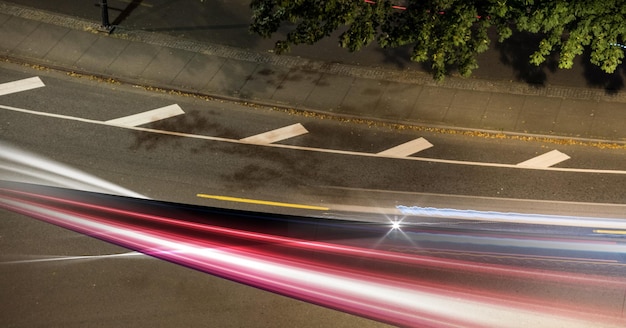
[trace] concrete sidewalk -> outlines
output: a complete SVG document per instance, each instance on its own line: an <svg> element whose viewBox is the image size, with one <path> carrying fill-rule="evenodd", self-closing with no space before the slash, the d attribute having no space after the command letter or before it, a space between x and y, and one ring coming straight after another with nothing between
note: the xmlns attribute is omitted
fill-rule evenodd
<svg viewBox="0 0 626 328"><path fill-rule="evenodd" d="M13 61L40 65L58 69L114 79L125 82L212 96L343 116L385 121L392 123L558 137L588 139L626 144L626 91L621 91L611 95L600 89L559 87L535 88L525 84L450 77L442 83L435 83L429 75L313 61L302 58L253 52L214 44L205 44L155 33L117 27L112 35L97 32L97 23L0 2L0 57Z"/></svg>

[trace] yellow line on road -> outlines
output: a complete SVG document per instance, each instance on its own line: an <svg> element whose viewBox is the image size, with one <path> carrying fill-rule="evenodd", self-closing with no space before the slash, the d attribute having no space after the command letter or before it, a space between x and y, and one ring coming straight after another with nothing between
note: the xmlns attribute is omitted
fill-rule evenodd
<svg viewBox="0 0 626 328"><path fill-rule="evenodd" d="M597 229L592 231L595 233L606 234L611 234L626 235L626 230L607 230Z"/></svg>
<svg viewBox="0 0 626 328"><path fill-rule="evenodd" d="M263 205L294 208L305 209L325 211L330 209L326 207L315 206L309 205L288 203L268 201L251 199L233 197L225 196L213 195L201 194L197 194L197 197L204 198L235 202L254 204Z"/></svg>

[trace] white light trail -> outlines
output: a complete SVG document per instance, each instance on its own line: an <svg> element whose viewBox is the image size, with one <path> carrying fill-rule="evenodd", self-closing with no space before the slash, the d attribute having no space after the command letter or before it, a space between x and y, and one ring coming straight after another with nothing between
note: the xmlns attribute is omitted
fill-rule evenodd
<svg viewBox="0 0 626 328"><path fill-rule="evenodd" d="M277 259L273 257L254 254L234 248L205 246L194 242L181 240L166 234L134 231L119 225L91 220L79 216L7 199L0 199L0 204L12 209L26 212L52 223L95 236L154 256L269 290L350 312L406 325L449 327L558 327L620 326L585 317L529 304L521 304L515 301L468 294L453 290L378 278L365 274L346 272Z"/></svg>
<svg viewBox="0 0 626 328"><path fill-rule="evenodd" d="M32 153L18 149L0 141L0 178L8 180L57 186L79 190L111 194L146 199L147 197L107 181L68 166Z"/></svg>

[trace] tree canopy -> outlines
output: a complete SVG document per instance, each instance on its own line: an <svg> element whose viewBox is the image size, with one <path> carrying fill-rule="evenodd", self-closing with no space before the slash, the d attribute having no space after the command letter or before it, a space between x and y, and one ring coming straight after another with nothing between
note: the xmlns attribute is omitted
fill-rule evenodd
<svg viewBox="0 0 626 328"><path fill-rule="evenodd" d="M487 50L491 42L487 32L491 27L497 31L498 42L502 42L516 32L525 32L537 34L541 40L537 45L528 45L537 49L529 58L530 63L540 66L551 54L559 54L559 68L571 68L575 57L581 55L587 48L590 52L590 61L608 73L613 73L624 58L623 44L626 39L626 0L576 0L572 1L554 0L549 1L535 0L251 0L253 15L250 30L264 37L270 37L281 28L288 30L285 38L276 42L275 49L277 53L287 52L292 45L313 44L340 30L339 45L355 52L375 41L383 48L411 46L411 61L430 63L435 79L441 79L452 69L457 69L462 76L469 76L474 68L478 67L476 55Z"/></svg>

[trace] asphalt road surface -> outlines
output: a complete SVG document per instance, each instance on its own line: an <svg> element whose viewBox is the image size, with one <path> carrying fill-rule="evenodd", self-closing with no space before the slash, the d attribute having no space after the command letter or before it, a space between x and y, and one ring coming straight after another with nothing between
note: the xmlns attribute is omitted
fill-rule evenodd
<svg viewBox="0 0 626 328"><path fill-rule="evenodd" d="M364 207L394 209L396 205L450 207L452 203L465 209L512 211L543 211L549 214L572 215L581 214L617 217L623 213L625 173L622 151L588 146L450 134L415 130L397 131L382 127L308 117L253 106L156 92L132 86L109 83L4 63L1 68L2 84L37 76L45 86L0 96L2 122L1 140L17 148L34 153L94 175L154 199L196 204L273 211L285 210L257 204L242 204L198 197L198 193L323 206L349 205L351 209ZM15 305L5 324L31 326L43 325L82 326L96 322L105 326L126 323L133 326L205 325L210 326L377 326L377 323L246 287L140 255L40 262L22 262L30 260L125 253L129 251L3 210L2 236L3 266L2 290L9 290L2 303ZM526 168L515 165L555 149L571 157L547 167ZM139 116L152 122L136 125L120 119L153 110L175 105L185 113L155 121L154 114ZM379 154L421 137L434 146L407 156L387 156ZM286 138L275 142L242 140L299 123L308 132L295 136L283 131L277 134ZM621 311L622 290L598 290L594 297L609 305L613 314Z"/></svg>
<svg viewBox="0 0 626 328"><path fill-rule="evenodd" d="M153 198L197 203L195 195L213 190L249 196L264 195L268 198L289 196L293 187L305 190L336 188L347 188L410 193L424 193L579 202L623 203L624 165L620 149L605 149L583 145L565 145L558 140L543 143L512 138L472 136L413 130L393 130L383 127L321 119L239 104L151 92L137 87L70 78L66 75L4 64L3 83L43 75L44 87L2 96L3 116L5 123L2 139L21 148L81 169ZM108 121L142 113L174 105L185 113L137 126L112 124ZM378 154L423 137L432 147L417 144L413 156L384 156ZM518 164L555 150L570 158L554 157L556 162L546 167L525 168ZM240 141L285 127L304 128L306 132L277 132L282 139L276 142Z"/></svg>

